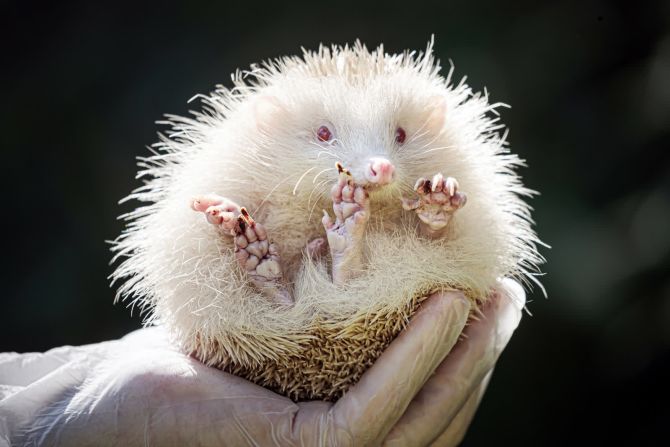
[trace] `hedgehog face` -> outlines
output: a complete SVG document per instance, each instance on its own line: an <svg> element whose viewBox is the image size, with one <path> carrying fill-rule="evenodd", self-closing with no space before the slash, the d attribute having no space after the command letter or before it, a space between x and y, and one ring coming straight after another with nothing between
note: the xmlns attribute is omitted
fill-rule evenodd
<svg viewBox="0 0 670 447"><path fill-rule="evenodd" d="M315 77L281 82L267 89L270 95L259 95L256 107L256 120L268 150L277 154L277 172L296 172L305 176L307 186L319 180L333 182L338 175L335 164L339 163L350 172L358 184L366 185L375 196L397 199L402 192L410 191L418 177L434 174L439 155L437 150L446 146L443 130L446 112L446 101L440 89L415 74L416 79L409 82L407 72L400 76L386 76L381 80L377 75L353 84L349 79L334 77ZM291 87L293 83L300 84L300 89Z"/></svg>

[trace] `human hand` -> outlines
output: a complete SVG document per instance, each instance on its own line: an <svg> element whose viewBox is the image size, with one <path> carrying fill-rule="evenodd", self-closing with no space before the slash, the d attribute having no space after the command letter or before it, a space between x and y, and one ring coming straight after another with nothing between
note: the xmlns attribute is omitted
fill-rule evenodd
<svg viewBox="0 0 670 447"><path fill-rule="evenodd" d="M520 285L504 279L496 296L481 310L481 315L464 329L471 305L459 292L438 293L426 300L408 326L346 395L334 404L322 401L296 402L238 377L210 368L178 351L168 340L166 332L160 327L139 330L119 340L80 347L63 347L41 354L0 354L0 444L127 445L455 445L462 439L477 407L497 359L519 322L525 297Z"/></svg>

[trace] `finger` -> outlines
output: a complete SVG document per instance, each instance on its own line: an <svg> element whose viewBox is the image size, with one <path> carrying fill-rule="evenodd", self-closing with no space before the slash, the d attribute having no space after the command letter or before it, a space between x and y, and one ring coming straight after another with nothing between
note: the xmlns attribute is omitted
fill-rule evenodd
<svg viewBox="0 0 670 447"><path fill-rule="evenodd" d="M518 325L521 315L522 304L525 300L525 295L519 285L510 279L500 283L500 290L483 306L481 317L469 325L462 338L444 362L436 369L435 373L416 396L386 439L387 445L427 445L444 431L471 394L482 381L485 375L490 371Z"/></svg>
<svg viewBox="0 0 670 447"><path fill-rule="evenodd" d="M202 195L191 198L191 207L194 211L205 212L208 208L222 204L226 200L222 197L214 194L209 194L205 195Z"/></svg>
<svg viewBox="0 0 670 447"><path fill-rule="evenodd" d="M344 219L343 213L343 209L342 203L334 203L333 206L333 211L335 215L337 224L338 223L340 223L345 220Z"/></svg>
<svg viewBox="0 0 670 447"><path fill-rule="evenodd" d="M360 445L378 445L404 412L411 400L455 344L467 320L471 303L459 292L450 291L433 294L421 307L408 326L386 350L372 367L364 374L360 380L331 410L333 431L346 431Z"/></svg>
<svg viewBox="0 0 670 447"><path fill-rule="evenodd" d="M84 355L87 351L87 347L80 347L64 346L42 353L26 353L22 354L14 353L4 353L0 355L0 385L13 386L26 386L36 381L49 374L71 361L71 359Z"/></svg>
<svg viewBox="0 0 670 447"><path fill-rule="evenodd" d="M218 225L222 223L223 219L221 215L221 211L216 207L214 206L210 206L212 207L207 208L205 212L206 218L209 223L214 225Z"/></svg>
<svg viewBox="0 0 670 447"><path fill-rule="evenodd" d="M420 195L424 195L430 193L431 186L429 180L424 178L419 178L415 184L414 186L414 190Z"/></svg>
<svg viewBox="0 0 670 447"><path fill-rule="evenodd" d="M413 210L419 207L421 202L417 199L411 199L403 198L401 199L402 205L404 210L409 211Z"/></svg>
<svg viewBox="0 0 670 447"><path fill-rule="evenodd" d="M467 202L467 196L466 194L462 192L456 191L452 196L450 200L450 203L451 207L456 208L460 208L464 206Z"/></svg>
<svg viewBox="0 0 670 447"><path fill-rule="evenodd" d="M355 188L353 185L347 184L342 188L341 197L342 195L342 200L346 202L352 202L353 200Z"/></svg>
<svg viewBox="0 0 670 447"><path fill-rule="evenodd" d="M439 173L433 176L431 191L433 192L437 192L441 191L444 186L444 179L443 174Z"/></svg>
<svg viewBox="0 0 670 447"><path fill-rule="evenodd" d="M337 183L332 186L331 191L331 198L333 202L337 202L341 201L342 197L342 191L343 181L342 177L340 177Z"/></svg>
<svg viewBox="0 0 670 447"><path fill-rule="evenodd" d="M449 447L459 445L462 441L485 392L491 377L493 371L489 371L480 385L468 399L461 409L451 422L447 428L431 445L431 447Z"/></svg>
<svg viewBox="0 0 670 447"><path fill-rule="evenodd" d="M355 190L354 197L354 201L360 205L366 208L369 200L369 196L367 190L360 186L358 186Z"/></svg>
<svg viewBox="0 0 670 447"><path fill-rule="evenodd" d="M448 177L445 182L445 188L449 193L450 196L453 196L459 186L457 181L456 179L452 177Z"/></svg>
<svg viewBox="0 0 670 447"><path fill-rule="evenodd" d="M323 212L322 223L325 229L328 230L333 226L333 224L332 220L329 215L324 209Z"/></svg>

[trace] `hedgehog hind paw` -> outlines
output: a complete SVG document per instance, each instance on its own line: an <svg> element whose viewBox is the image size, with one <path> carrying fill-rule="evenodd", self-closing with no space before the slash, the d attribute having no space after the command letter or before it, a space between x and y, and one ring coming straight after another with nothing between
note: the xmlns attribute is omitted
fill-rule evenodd
<svg viewBox="0 0 670 447"><path fill-rule="evenodd" d="M342 284L362 270L363 260L362 241L369 218L369 198L368 193L361 185L356 185L349 175L341 175L338 181L331 190L331 196L333 200L333 211L335 215L335 222L324 210L324 216L322 222L326 231L332 262L332 271L333 283Z"/></svg>

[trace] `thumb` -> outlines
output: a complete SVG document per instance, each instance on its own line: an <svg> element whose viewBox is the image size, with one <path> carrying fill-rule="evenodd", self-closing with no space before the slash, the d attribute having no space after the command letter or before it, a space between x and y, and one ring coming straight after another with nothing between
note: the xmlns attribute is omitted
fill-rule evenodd
<svg viewBox="0 0 670 447"><path fill-rule="evenodd" d="M408 326L386 350L355 386L331 409L331 420L337 433L348 432L355 441L364 445L379 444L401 416L415 395L446 356L457 341L468 319L470 303L460 292L450 291L435 293L425 301Z"/></svg>

